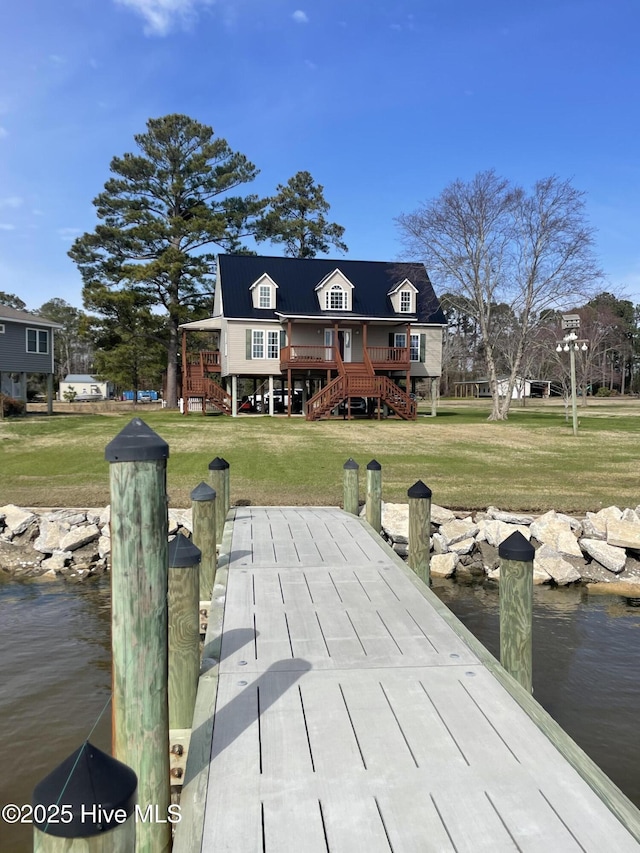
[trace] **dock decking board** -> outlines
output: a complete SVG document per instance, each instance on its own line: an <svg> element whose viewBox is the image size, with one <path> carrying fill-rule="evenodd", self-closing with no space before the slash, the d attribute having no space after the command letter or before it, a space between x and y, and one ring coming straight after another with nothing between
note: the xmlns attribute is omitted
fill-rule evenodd
<svg viewBox="0 0 640 853"><path fill-rule="evenodd" d="M229 554L210 762L199 770L199 796L205 809L201 829L190 833L194 841L189 847L178 830L175 850L206 853L315 853L423 853L427 851L554 851L639 851L639 843L506 688L487 665L488 653L473 648L420 589L420 585L358 519L333 508L265 508L237 507L230 537L225 533Z"/></svg>

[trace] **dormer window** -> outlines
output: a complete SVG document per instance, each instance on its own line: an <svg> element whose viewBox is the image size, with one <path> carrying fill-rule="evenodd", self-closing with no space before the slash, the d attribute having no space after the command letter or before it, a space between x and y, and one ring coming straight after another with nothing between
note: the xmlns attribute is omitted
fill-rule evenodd
<svg viewBox="0 0 640 853"><path fill-rule="evenodd" d="M261 276L250 286L253 308L265 310L274 309L276 306L276 292L279 285L266 273Z"/></svg>
<svg viewBox="0 0 640 853"><path fill-rule="evenodd" d="M330 310L344 310L346 307L346 294L344 289L338 284L334 284L326 293L326 308Z"/></svg>
<svg viewBox="0 0 640 853"><path fill-rule="evenodd" d="M268 309L272 308L272 287L267 284L261 284L259 287L259 308Z"/></svg>
<svg viewBox="0 0 640 853"><path fill-rule="evenodd" d="M406 278L387 291L393 308L396 313L411 314L416 314L416 296L418 292L417 288Z"/></svg>
<svg viewBox="0 0 640 853"><path fill-rule="evenodd" d="M412 294L410 291L404 290L400 292L400 313L412 313Z"/></svg>

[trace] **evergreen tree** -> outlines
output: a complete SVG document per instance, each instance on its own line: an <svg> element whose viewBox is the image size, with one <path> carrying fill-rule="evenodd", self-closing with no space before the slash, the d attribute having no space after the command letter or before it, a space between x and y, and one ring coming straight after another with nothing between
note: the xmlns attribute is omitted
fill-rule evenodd
<svg viewBox="0 0 640 853"><path fill-rule="evenodd" d="M0 304L19 310L26 310L26 303L16 295L2 291L0 291Z"/></svg>
<svg viewBox="0 0 640 853"><path fill-rule="evenodd" d="M167 359L167 405L177 406L178 325L192 316L191 312L213 288L214 255L206 250L213 245L227 251L245 251L241 240L253 231L252 223L265 205L255 195L234 196L231 191L255 178L258 169L243 155L232 151L224 139L213 139L213 129L183 115L175 114L147 121L147 132L134 137L140 153L114 157L110 166L113 176L105 184L104 191L93 201L102 224L76 240L69 253L79 268L84 282L83 296L86 306L106 304L106 293L125 294L129 291L139 295L141 310L161 309L165 316Z"/></svg>
<svg viewBox="0 0 640 853"><path fill-rule="evenodd" d="M257 240L267 240L285 245L285 255L300 258L313 258L319 253L329 253L331 244L342 253L348 251L346 244L341 240L345 229L338 224L328 222L325 216L331 206L324 199L323 186L315 183L310 173L306 171L300 171L284 185L278 185L276 195L269 199L269 207L260 221L256 235Z"/></svg>

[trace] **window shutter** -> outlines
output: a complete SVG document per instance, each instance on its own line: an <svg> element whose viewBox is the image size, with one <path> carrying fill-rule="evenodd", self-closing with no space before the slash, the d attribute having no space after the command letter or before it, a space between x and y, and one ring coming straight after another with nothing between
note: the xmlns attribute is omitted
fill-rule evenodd
<svg viewBox="0 0 640 853"><path fill-rule="evenodd" d="M280 349L284 348L286 345L286 332L284 329L280 330Z"/></svg>
<svg viewBox="0 0 640 853"><path fill-rule="evenodd" d="M388 346L390 347L394 347L395 337L393 332L389 332L389 341Z"/></svg>
<svg viewBox="0 0 640 853"><path fill-rule="evenodd" d="M247 328L246 333L246 359L251 361L252 355L252 330Z"/></svg>
<svg viewBox="0 0 640 853"><path fill-rule="evenodd" d="M420 337L420 356L419 354L420 362L424 363L426 359L426 334L421 332Z"/></svg>

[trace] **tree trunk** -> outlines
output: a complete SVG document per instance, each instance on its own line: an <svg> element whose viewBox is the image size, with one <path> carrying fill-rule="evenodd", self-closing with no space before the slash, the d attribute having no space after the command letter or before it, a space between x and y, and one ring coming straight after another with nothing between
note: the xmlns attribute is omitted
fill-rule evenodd
<svg viewBox="0 0 640 853"><path fill-rule="evenodd" d="M169 340L167 350L168 355L167 366L166 401L167 408L175 409L178 405L177 384L177 369L178 345L178 320L170 316L169 321Z"/></svg>

